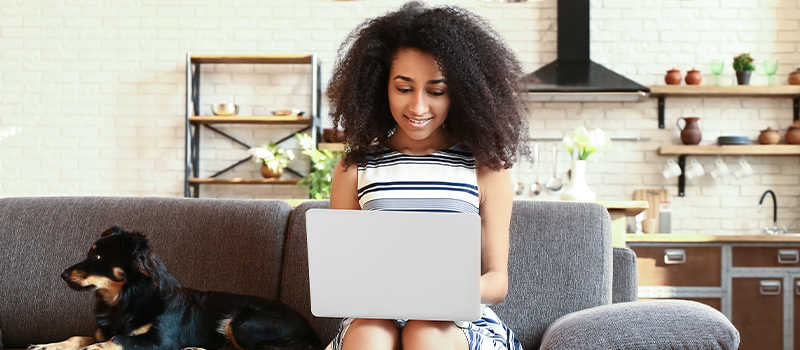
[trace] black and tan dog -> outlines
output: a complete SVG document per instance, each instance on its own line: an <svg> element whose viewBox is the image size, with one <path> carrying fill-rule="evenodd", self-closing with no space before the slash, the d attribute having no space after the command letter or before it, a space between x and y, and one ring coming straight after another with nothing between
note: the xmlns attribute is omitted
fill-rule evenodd
<svg viewBox="0 0 800 350"><path fill-rule="evenodd" d="M80 291L95 290L96 300L95 312L97 329L94 337L73 337L63 342L30 346L29 350L111 349L116 350L173 350L191 347L214 349L239 349L250 350L273 349L320 349L320 341L306 319L296 311L281 302L257 297L219 292L205 292L182 287L148 248L148 243L143 233L124 231L116 226L105 231L90 249L86 259L65 270L61 276L71 288Z"/></svg>

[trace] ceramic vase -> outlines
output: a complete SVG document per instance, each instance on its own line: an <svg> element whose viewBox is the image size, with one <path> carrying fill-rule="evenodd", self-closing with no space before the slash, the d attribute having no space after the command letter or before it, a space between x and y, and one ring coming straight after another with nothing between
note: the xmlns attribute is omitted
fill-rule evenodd
<svg viewBox="0 0 800 350"><path fill-rule="evenodd" d="M700 118L698 117L680 117L676 122L677 126L681 132L680 135L682 143L686 145L697 145L701 142L702 138L702 132L699 127L698 122ZM685 125L682 129L680 126L680 120L685 120Z"/></svg>
<svg viewBox="0 0 800 350"><path fill-rule="evenodd" d="M681 74L679 70L675 68L672 68L674 69L669 70L665 76L665 83L669 85L679 85L681 82L682 78Z"/></svg>
<svg viewBox="0 0 800 350"><path fill-rule="evenodd" d="M687 85L698 85L702 82L702 77L701 72L693 68L692 69L692 70L688 71L686 77L685 76L685 81Z"/></svg>
<svg viewBox="0 0 800 350"><path fill-rule="evenodd" d="M280 177L283 174L284 170L281 166L276 169L272 169L266 165L262 165L260 172L263 177L267 179L272 179Z"/></svg>
<svg viewBox="0 0 800 350"><path fill-rule="evenodd" d="M800 144L800 120L798 120L793 123L788 129L785 135L785 139L788 144L796 144L794 145Z"/></svg>
<svg viewBox="0 0 800 350"><path fill-rule="evenodd" d="M788 82L790 85L800 85L800 67L794 72L790 73L789 77Z"/></svg>
<svg viewBox="0 0 800 350"><path fill-rule="evenodd" d="M587 162L583 160L574 160L571 164L571 173L570 182L560 196L561 199L566 201L589 202L595 201L596 195L587 185L585 176L586 164Z"/></svg>

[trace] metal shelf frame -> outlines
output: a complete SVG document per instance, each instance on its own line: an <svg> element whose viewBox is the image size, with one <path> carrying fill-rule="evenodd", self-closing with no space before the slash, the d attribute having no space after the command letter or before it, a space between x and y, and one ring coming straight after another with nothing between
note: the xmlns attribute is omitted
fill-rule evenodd
<svg viewBox="0 0 800 350"><path fill-rule="evenodd" d="M316 146L321 140L321 80L320 63L316 54L293 56L252 55L245 56L237 55L192 56L191 52L186 55L186 65L185 146L184 196L198 198L200 193L200 185L210 183L220 183L212 181L189 181L199 179L200 157L200 139L202 126L230 140L246 149L254 147L206 122L190 120L200 111L201 64L311 64L312 69L310 83L312 87L310 117L310 121L296 124L305 126L304 127L281 138L274 143L280 144L292 138L296 132L309 131L313 142ZM213 174L209 179L213 179L250 160L250 157L246 157ZM246 122L236 121L229 124L272 124L262 121ZM306 176L293 169L286 168L286 172L301 178ZM243 182L223 182L230 184L238 184L253 183L245 181ZM274 124L292 124L278 119ZM275 182L279 184L293 184L293 182Z"/></svg>

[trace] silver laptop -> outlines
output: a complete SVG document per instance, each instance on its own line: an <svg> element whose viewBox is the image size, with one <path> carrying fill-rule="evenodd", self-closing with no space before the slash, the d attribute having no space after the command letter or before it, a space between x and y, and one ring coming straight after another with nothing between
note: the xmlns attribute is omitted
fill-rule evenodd
<svg viewBox="0 0 800 350"><path fill-rule="evenodd" d="M311 309L312 313L319 317L343 317L456 321L472 321L480 319L483 308L480 303L480 255L481 237L480 216L476 214L312 209L306 213Z"/></svg>

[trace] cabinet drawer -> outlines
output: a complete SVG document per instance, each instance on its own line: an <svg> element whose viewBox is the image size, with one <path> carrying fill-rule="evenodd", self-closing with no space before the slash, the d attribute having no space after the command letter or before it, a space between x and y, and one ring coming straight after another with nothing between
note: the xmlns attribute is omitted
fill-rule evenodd
<svg viewBox="0 0 800 350"><path fill-rule="evenodd" d="M633 246L629 246L637 254L638 284L642 286L670 286L721 287L721 246L690 247L682 246Z"/></svg>
<svg viewBox="0 0 800 350"><path fill-rule="evenodd" d="M783 247L738 247L734 246L732 249L732 267L800 267L800 247L795 246Z"/></svg>

